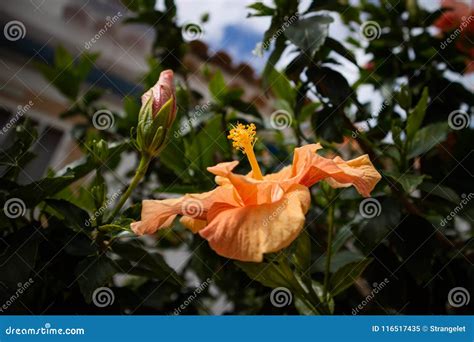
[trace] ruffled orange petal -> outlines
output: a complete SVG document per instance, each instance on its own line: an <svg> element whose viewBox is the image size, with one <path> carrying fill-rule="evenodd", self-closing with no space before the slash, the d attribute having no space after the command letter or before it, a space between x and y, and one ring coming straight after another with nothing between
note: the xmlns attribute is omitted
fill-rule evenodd
<svg viewBox="0 0 474 342"><path fill-rule="evenodd" d="M221 185L226 184L232 184L239 195L244 205L254 205L266 203L270 203L278 201L282 198L284 191L278 182L268 182L254 179L249 175L244 175L234 174L232 171L234 167L239 163L237 162L229 162L227 163L220 163L213 167L208 167L208 171L216 175L216 182Z"/></svg>
<svg viewBox="0 0 474 342"><path fill-rule="evenodd" d="M217 202L227 202L237 206L239 203L236 199L234 189L230 186L220 186L213 190L200 194L188 194L180 198L160 200L144 200L142 204L141 221L135 222L131 224L132 230L138 235L149 234L153 234L159 229L166 228L170 226L177 215L181 215L184 217L188 217L199 220L206 220L207 214L212 205ZM197 229L198 226L193 225L193 229ZM191 226L191 221L187 222Z"/></svg>
<svg viewBox="0 0 474 342"><path fill-rule="evenodd" d="M295 153L292 172L293 177L297 179L300 184L309 187L321 180L326 180L333 188L346 187L353 185L361 195L367 197L381 178L380 174L376 171L367 154L346 162L339 157L332 159L325 158L315 153L319 148L321 148L319 144L313 144L294 149Z"/></svg>
<svg viewBox="0 0 474 342"><path fill-rule="evenodd" d="M243 261L261 262L264 254L278 251L286 247L296 238L303 228L306 213L309 207L310 201L309 190L304 186L295 184L278 202L236 207L221 203L213 205L210 209L208 215L208 225L199 231L200 235L208 241L212 249L222 256Z"/></svg>

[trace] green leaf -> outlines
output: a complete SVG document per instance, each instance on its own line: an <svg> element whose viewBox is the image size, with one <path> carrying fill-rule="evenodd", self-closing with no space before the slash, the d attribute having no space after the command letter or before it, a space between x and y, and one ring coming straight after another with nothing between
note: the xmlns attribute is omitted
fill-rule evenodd
<svg viewBox="0 0 474 342"><path fill-rule="evenodd" d="M156 278L167 282L181 286L184 283L180 276L168 265L161 254L151 250L147 250L143 244L137 239L129 239L121 241L115 241L112 247L112 251L124 259L136 263L137 266L152 271ZM126 269L122 272L129 272Z"/></svg>
<svg viewBox="0 0 474 342"><path fill-rule="evenodd" d="M272 16L275 11L275 9L267 6L261 2L257 2L252 4L247 6L247 7L256 11L257 12L251 13L250 12L249 16Z"/></svg>
<svg viewBox="0 0 474 342"><path fill-rule="evenodd" d="M444 122L440 123L436 123L428 125L416 131L413 139L409 147L407 155L408 158L412 158L423 154L427 152L437 145L442 142L446 139L449 128L448 124Z"/></svg>
<svg viewBox="0 0 474 342"><path fill-rule="evenodd" d="M425 175L403 174L403 175L396 173L386 173L387 177L388 176L401 185L406 193L410 193L416 190L418 187L423 181L426 175Z"/></svg>
<svg viewBox="0 0 474 342"><path fill-rule="evenodd" d="M411 107L412 99L410 88L409 89L408 85L404 84L403 86L402 84L400 91L395 94L395 97L397 102L404 110L408 112Z"/></svg>
<svg viewBox="0 0 474 342"><path fill-rule="evenodd" d="M315 15L304 19L300 19L287 28L284 32L287 38L304 52L311 56L315 54L324 43L328 34L328 25L334 21L329 15Z"/></svg>
<svg viewBox="0 0 474 342"><path fill-rule="evenodd" d="M353 284L362 273L365 269L372 261L372 259L368 258L363 260L349 263L342 267L334 274L332 276L330 280L330 284L331 288L330 292L332 296L335 296L342 292Z"/></svg>
<svg viewBox="0 0 474 342"><path fill-rule="evenodd" d="M295 245L295 250L292 256L295 264L304 274L306 274L311 264L311 243L309 233L305 230L300 233L300 234L294 243Z"/></svg>
<svg viewBox="0 0 474 342"><path fill-rule="evenodd" d="M236 261L235 264L245 272L250 278L259 282L265 286L273 288L276 288L281 286L290 287L290 284L288 284L287 278L281 273L278 267L278 264L271 262L270 263L264 262L259 263L245 262Z"/></svg>
<svg viewBox="0 0 474 342"><path fill-rule="evenodd" d="M207 174L206 168L215 165L216 161L215 158L217 154L226 155L230 155L229 144L224 131L223 133L221 122L222 120L222 115L218 115L210 119L191 142L185 144L186 156L191 163L192 166L203 171L203 174ZM200 158L196 158L197 155Z"/></svg>
<svg viewBox="0 0 474 342"><path fill-rule="evenodd" d="M86 302L90 303L92 300L93 293L96 289L105 285L109 282L113 275L117 273L117 268L113 262L107 256L101 255L103 256L92 256L83 260L77 265L75 273L81 292L83 295Z"/></svg>
<svg viewBox="0 0 474 342"><path fill-rule="evenodd" d="M430 194L431 195L437 196L446 200L456 205L458 205L461 200L459 196L454 190L449 187L425 181L419 187L419 189Z"/></svg>
<svg viewBox="0 0 474 342"><path fill-rule="evenodd" d="M53 215L63 222L65 226L77 232L92 231L93 227L91 218L90 218L88 213L75 205L65 200L51 199L46 199L45 202L47 206L53 209Z"/></svg>
<svg viewBox="0 0 474 342"><path fill-rule="evenodd" d="M214 99L219 102L222 100L224 96L227 92L227 88L223 74L219 71L217 71L211 79L209 83L209 90Z"/></svg>
<svg viewBox="0 0 474 342"><path fill-rule="evenodd" d="M423 90L422 95L419 101L413 110L409 112L407 120L406 130L407 136L407 141L410 142L413 138L420 127L425 115L426 110L428 103L429 92L427 86Z"/></svg>
<svg viewBox="0 0 474 342"><path fill-rule="evenodd" d="M270 84L272 90L277 97L278 98L286 100L292 108L294 106L296 97L296 90L292 86L290 82L286 76L275 69L272 69L268 76L268 80Z"/></svg>
<svg viewBox="0 0 474 342"><path fill-rule="evenodd" d="M294 305L298 312L302 315L313 316L311 315L319 314L310 306L314 306L311 304L309 305L307 301L303 300L299 295L295 295ZM312 285L312 292L316 295L318 300L322 303L324 302L323 297L324 290L323 289L323 285L318 282L313 280L311 283ZM334 310L334 300L332 297L327 304L328 305L329 313L333 314ZM317 307L321 311L322 307ZM321 312L320 314L325 314Z"/></svg>
<svg viewBox="0 0 474 342"><path fill-rule="evenodd" d="M359 252L354 252L345 250L338 252L333 252L333 255L331 259L330 270L331 273L335 273L342 267L350 263L358 262L364 259L364 256ZM324 257L319 258L315 264L313 264L312 271L315 272L324 272L325 268L326 260L326 256L322 256Z"/></svg>

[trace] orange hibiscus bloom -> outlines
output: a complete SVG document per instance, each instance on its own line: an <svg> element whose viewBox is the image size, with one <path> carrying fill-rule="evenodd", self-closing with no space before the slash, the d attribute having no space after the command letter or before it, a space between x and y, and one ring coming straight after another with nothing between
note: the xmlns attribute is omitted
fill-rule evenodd
<svg viewBox="0 0 474 342"><path fill-rule="evenodd" d="M311 144L295 149L293 163L274 174L262 175L253 150L256 139L255 125L245 125L239 124L230 131L229 138L233 140L233 146L248 156L252 171L245 176L231 172L238 165L238 161L224 162L207 169L216 176L217 186L214 190L200 194L187 194L181 198L160 200L144 200L140 221L131 224L132 230L138 235L155 233L159 229L169 227L177 215L182 215L181 222L192 231L201 235L219 255L233 259L244 261L261 262L265 253L276 252L288 246L302 230L310 203L310 193L308 187L323 179L335 188L353 186L364 196L368 196L381 177L370 161L368 156L364 155L347 162L338 157L330 159L317 155L316 151L322 148L320 144Z"/></svg>
<svg viewBox="0 0 474 342"><path fill-rule="evenodd" d="M441 6L446 11L432 24L443 32L447 34L452 32L449 39L456 39L456 48L467 57L465 61L466 65L466 73L474 72L474 18L474 1L450 0L441 0Z"/></svg>

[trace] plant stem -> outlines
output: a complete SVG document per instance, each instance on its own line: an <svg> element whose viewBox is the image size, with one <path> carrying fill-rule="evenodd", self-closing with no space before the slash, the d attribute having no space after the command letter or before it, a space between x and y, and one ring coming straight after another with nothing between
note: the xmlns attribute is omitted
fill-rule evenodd
<svg viewBox="0 0 474 342"><path fill-rule="evenodd" d="M332 245L334 226L334 212L335 206L332 202L332 197L330 197L330 202L328 210L327 224L328 226L327 231L327 247L326 260L324 280L323 295L324 302L328 302L328 289L329 285L330 271L332 252Z"/></svg>
<svg viewBox="0 0 474 342"><path fill-rule="evenodd" d="M116 217L127 200L133 191L139 183L146 173L147 170L150 163L151 159L148 155L142 154L139 165L133 178L125 193L121 197L119 202L112 213L110 220Z"/></svg>

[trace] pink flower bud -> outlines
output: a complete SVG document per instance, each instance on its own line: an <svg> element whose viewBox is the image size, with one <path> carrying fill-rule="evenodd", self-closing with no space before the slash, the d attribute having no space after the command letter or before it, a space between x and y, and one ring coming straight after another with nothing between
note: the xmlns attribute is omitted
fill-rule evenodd
<svg viewBox="0 0 474 342"><path fill-rule="evenodd" d="M158 113L165 103L171 98L173 99L173 108L169 116L167 121L168 127L172 124L176 116L176 99L174 81L174 74L172 70L169 69L161 72L159 79L155 85L142 95L142 106L145 106L149 99L153 96L152 103L152 115L154 119Z"/></svg>

